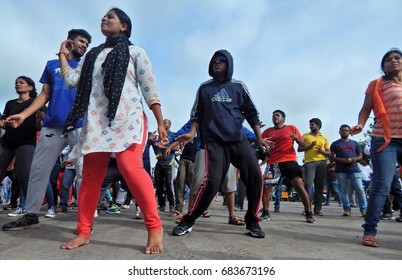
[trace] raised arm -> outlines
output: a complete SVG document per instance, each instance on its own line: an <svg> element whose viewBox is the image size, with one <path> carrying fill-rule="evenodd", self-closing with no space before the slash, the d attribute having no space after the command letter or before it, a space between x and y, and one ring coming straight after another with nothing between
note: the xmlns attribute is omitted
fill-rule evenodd
<svg viewBox="0 0 402 280"><path fill-rule="evenodd" d="M354 126L351 127L351 131L352 135L360 133L363 129L368 119L373 108L373 96L368 94L366 94L363 105L359 113L358 118L358 124Z"/></svg>

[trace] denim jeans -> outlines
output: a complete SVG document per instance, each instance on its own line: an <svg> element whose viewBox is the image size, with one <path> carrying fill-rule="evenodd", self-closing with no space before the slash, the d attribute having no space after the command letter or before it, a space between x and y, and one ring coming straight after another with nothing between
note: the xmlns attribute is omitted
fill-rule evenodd
<svg viewBox="0 0 402 280"><path fill-rule="evenodd" d="M337 180L332 180L334 181L327 181L326 183L327 189L326 200L326 204L329 205L330 205L331 199L331 194L333 190L335 193L338 204L341 205L341 197L339 189L339 185Z"/></svg>
<svg viewBox="0 0 402 280"><path fill-rule="evenodd" d="M4 178L3 181L1 196L3 199L3 201L9 203L9 202L11 199L11 187L12 181L8 176Z"/></svg>
<svg viewBox="0 0 402 280"><path fill-rule="evenodd" d="M336 173L337 178L339 185L340 193L344 211L351 211L351 208L348 196L349 182L352 189L354 190L358 200L360 211L366 212L367 208L367 202L366 197L362 183L361 176L360 172L358 173Z"/></svg>
<svg viewBox="0 0 402 280"><path fill-rule="evenodd" d="M282 198L283 182L283 176L279 181L275 188L275 192L274 195L275 199L274 204L274 208L275 210L279 210L280 208L280 202Z"/></svg>
<svg viewBox="0 0 402 280"><path fill-rule="evenodd" d="M391 186L390 195L393 195L393 200L391 204L390 197L388 196L387 198L383 208L383 214L392 214L392 204L402 211L402 186L400 180L400 173L398 169L395 169L395 172Z"/></svg>
<svg viewBox="0 0 402 280"><path fill-rule="evenodd" d="M55 205L54 195L54 191L51 183L49 179L45 195L47 201L48 207L49 209Z"/></svg>
<svg viewBox="0 0 402 280"><path fill-rule="evenodd" d="M66 168L63 176L61 190L60 201L60 205L68 206L68 202L70 194L70 186L72 186L76 175L76 173L75 169ZM76 194L73 185L73 195L76 199Z"/></svg>
<svg viewBox="0 0 402 280"><path fill-rule="evenodd" d="M372 184L369 195L367 212L365 216L363 225L364 231L364 235L368 235L375 236L377 233L377 225L380 220L381 211L390 192L392 182L395 172L397 158L402 156L402 139L391 139L391 142L380 152L377 151L380 146L384 143L384 139L379 137L372 137L370 150L372 166L373 166Z"/></svg>

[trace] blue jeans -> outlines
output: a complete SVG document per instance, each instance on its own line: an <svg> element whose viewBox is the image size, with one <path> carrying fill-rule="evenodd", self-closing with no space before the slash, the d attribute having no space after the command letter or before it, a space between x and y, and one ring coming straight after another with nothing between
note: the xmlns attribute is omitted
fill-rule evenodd
<svg viewBox="0 0 402 280"><path fill-rule="evenodd" d="M283 180L283 176L279 181L275 188L275 192L274 195L275 199L274 204L274 208L275 210L279 210L280 208L280 202L282 198L282 190L283 190L282 186Z"/></svg>
<svg viewBox="0 0 402 280"><path fill-rule="evenodd" d="M63 176L61 190L60 201L60 205L68 206L68 202L70 194L70 186L72 186L76 175L76 173L75 169L66 168L64 171L64 175ZM73 185L73 195L76 199L76 194Z"/></svg>
<svg viewBox="0 0 402 280"><path fill-rule="evenodd" d="M19 208L25 209L26 201L26 199L23 193L21 191L20 193L18 207L21 207Z"/></svg>
<svg viewBox="0 0 402 280"><path fill-rule="evenodd" d="M333 180L335 181L328 181L326 182L327 187L326 204L329 205L330 205L331 199L331 194L333 190L335 193L338 204L341 205L341 197L339 189L339 185L337 180Z"/></svg>
<svg viewBox="0 0 402 280"><path fill-rule="evenodd" d="M377 225L380 220L381 211L390 192L392 182L395 172L397 158L402 156L402 139L392 139L388 146L384 148L380 153L376 150L384 143L384 139L379 137L372 137L370 150L372 166L373 166L372 184L369 195L367 212L365 216L363 226L365 235L375 236L377 233Z"/></svg>
<svg viewBox="0 0 402 280"><path fill-rule="evenodd" d="M366 212L367 206L367 202L366 197L362 183L361 177L361 173L336 173L337 178L339 185L340 193L344 211L351 211L351 207L349 202L348 193L348 184L350 181L350 185L355 192L357 196L359 207L361 212Z"/></svg>
<svg viewBox="0 0 402 280"><path fill-rule="evenodd" d="M53 188L52 185L49 180L46 191L45 195L48 205L48 207L49 209L55 205L54 194Z"/></svg>

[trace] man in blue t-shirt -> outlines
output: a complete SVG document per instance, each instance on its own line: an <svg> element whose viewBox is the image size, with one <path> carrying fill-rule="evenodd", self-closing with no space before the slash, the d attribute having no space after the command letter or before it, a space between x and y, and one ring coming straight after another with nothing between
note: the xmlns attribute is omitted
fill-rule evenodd
<svg viewBox="0 0 402 280"><path fill-rule="evenodd" d="M343 216L347 217L351 215L351 208L348 196L349 181L351 186L355 191L355 192L358 197L359 208L362 215L364 217L367 207L367 202L363 186L359 167L356 163L362 159L362 151L359 143L353 140L349 139L350 131L350 125L343 124L340 128L339 133L341 138L332 143L330 147L331 155L331 161L335 161L335 171L339 185L344 212Z"/></svg>
<svg viewBox="0 0 402 280"><path fill-rule="evenodd" d="M40 210L53 164L63 149L68 145L73 148L78 141L82 125L82 119L77 124L76 129L62 137L62 131L65 121L75 99L76 89L72 90L66 87L60 75L60 68L59 59L55 59L48 61L40 80L43 85L41 92L30 106L20 114L10 116L6 119L15 127L19 126L28 117L48 103L48 107L33 158L28 185L28 190L26 200L26 213L16 221L5 224L2 229L7 231L12 229L12 231L39 227L39 220L37 215ZM82 29L73 29L68 32L68 39L72 40L72 49L67 56L67 60L71 67L75 68L86 51L91 41L91 37L89 33ZM76 168L77 180L77 191L80 182L82 165L78 158L74 163ZM66 54L58 53L58 56Z"/></svg>

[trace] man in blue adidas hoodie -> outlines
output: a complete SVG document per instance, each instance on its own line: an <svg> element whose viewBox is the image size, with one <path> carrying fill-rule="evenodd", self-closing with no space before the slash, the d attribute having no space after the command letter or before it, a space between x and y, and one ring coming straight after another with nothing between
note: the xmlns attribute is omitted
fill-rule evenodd
<svg viewBox="0 0 402 280"><path fill-rule="evenodd" d="M180 236L190 232L195 221L209 206L225 178L230 163L240 170L241 178L245 185L248 199L248 209L245 216L246 228L246 234L258 238L264 238L265 234L259 226L259 219L257 215L262 192L262 178L260 169L253 150L246 137L246 132L241 128L245 118L256 135L258 146L268 150L270 142L261 137L259 116L256 108L244 83L238 80L232 79L233 71L233 58L227 50L220 50L215 52L209 64L209 75L213 78L201 84L197 92L196 97L191 113L191 125L190 132L179 137L179 141L186 144L192 141L198 129L201 129L206 156L206 171L204 183L200 188L193 206L171 233L175 236Z"/></svg>

